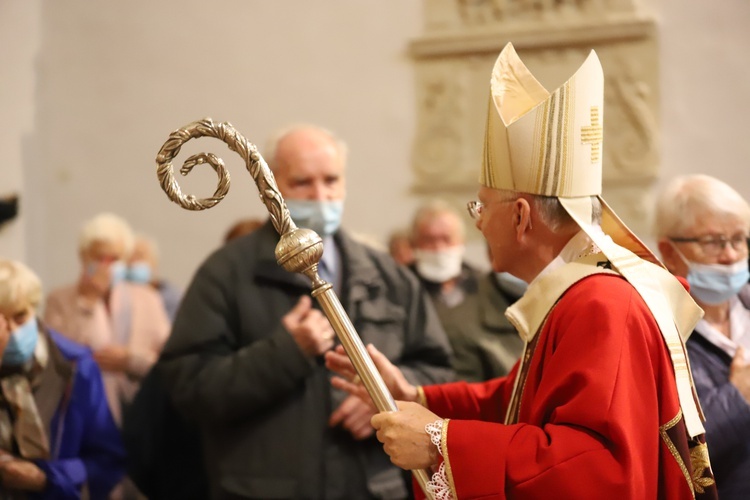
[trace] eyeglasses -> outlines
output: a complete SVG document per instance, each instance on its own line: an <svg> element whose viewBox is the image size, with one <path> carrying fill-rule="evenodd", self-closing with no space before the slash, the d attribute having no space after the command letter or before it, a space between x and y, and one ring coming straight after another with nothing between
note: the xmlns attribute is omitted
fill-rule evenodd
<svg viewBox="0 0 750 500"><path fill-rule="evenodd" d="M709 235L698 237L678 237L668 238L672 241L678 243L694 243L698 244L705 255L712 256L718 255L725 249L728 243L735 251L742 252L748 252L748 235L744 234L736 234L730 237L722 235Z"/></svg>
<svg viewBox="0 0 750 500"><path fill-rule="evenodd" d="M482 202L478 201L472 201L467 203L467 209L469 214L473 219L477 220L480 218L485 206Z"/></svg>

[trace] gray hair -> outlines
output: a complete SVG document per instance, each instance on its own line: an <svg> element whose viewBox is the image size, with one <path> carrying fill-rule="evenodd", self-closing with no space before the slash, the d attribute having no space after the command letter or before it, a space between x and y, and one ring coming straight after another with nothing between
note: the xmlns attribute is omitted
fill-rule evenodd
<svg viewBox="0 0 750 500"><path fill-rule="evenodd" d="M348 153L348 146L343 140L330 130L316 125L301 123L289 125L279 129L272 134L268 140L263 153L263 157L267 163L272 172L276 172L278 166L277 155L278 146L283 139L294 132L307 129L317 131L328 137L337 149L343 165L346 165Z"/></svg>
<svg viewBox="0 0 750 500"><path fill-rule="evenodd" d="M746 229L750 229L750 206L744 198L735 190L727 184L711 176L700 174L695 174L677 177L667 184L658 197L655 218L655 232L658 238L676 237L681 236L695 226L699 217L709 214L719 216L734 216L745 223Z"/></svg>
<svg viewBox="0 0 750 500"><path fill-rule="evenodd" d="M126 259L131 253L134 246L134 237L133 232L129 224L123 218L111 213L101 213L84 224L80 233L79 240L79 251L84 252L96 241L102 241L114 243L122 242L124 249Z"/></svg>
<svg viewBox="0 0 750 500"><path fill-rule="evenodd" d="M445 201L441 199L432 199L420 206L415 213L412 221L411 230L411 237L412 241L416 237L418 226L428 219L431 219L438 215L447 214L454 217L458 224L460 238L465 240L465 225L460 214L455 208Z"/></svg>
<svg viewBox="0 0 750 500"><path fill-rule="evenodd" d="M512 201L524 194L530 197L530 204L537 213L543 224L553 232L558 232L563 230L577 228L577 224L560 202L558 197L528 194L509 190L497 190L501 193L503 201ZM591 196L592 210L592 215L591 224L600 226L602 218L602 206L597 196Z"/></svg>
<svg viewBox="0 0 750 500"><path fill-rule="evenodd" d="M0 308L7 309L20 306L27 303L36 309L41 302L42 296L42 288L40 278L29 268L20 262L6 259L0 259Z"/></svg>

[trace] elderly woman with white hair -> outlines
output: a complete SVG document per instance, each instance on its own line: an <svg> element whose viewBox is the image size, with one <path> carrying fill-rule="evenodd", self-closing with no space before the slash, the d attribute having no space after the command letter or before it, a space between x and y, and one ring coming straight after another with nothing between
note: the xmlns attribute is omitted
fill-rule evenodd
<svg viewBox="0 0 750 500"><path fill-rule="evenodd" d="M725 183L707 175L691 175L678 178L668 185L659 198L656 216L659 249L666 267L674 274L686 278L692 296L706 313L686 343L696 388L706 416L706 436L719 494L722 499L750 499L750 301L742 300L750 290L748 286L748 236L750 232L750 206L735 190Z"/></svg>
<svg viewBox="0 0 750 500"><path fill-rule="evenodd" d="M89 346L93 349L95 358L104 373L105 386L111 410L117 422L121 422L122 406L130 402L138 389L138 383L146 374L158 357L169 334L170 324L164 307L158 294L150 286L125 282L126 264L134 245L134 234L126 221L116 215L103 213L84 224L80 236L79 248L82 270L77 283L52 291L48 296L44 319L47 324L73 340Z"/></svg>
<svg viewBox="0 0 750 500"><path fill-rule="evenodd" d="M40 280L29 268L18 262L0 259L0 498L31 498L81 498L87 492L90 498L105 498L124 473L124 453L118 430L106 403L101 375L89 349L68 340L39 322L36 315L42 294Z"/></svg>

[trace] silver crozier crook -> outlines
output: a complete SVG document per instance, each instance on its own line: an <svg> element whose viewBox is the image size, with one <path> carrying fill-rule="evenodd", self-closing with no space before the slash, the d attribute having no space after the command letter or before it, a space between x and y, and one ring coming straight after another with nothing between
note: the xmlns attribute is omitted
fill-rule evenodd
<svg viewBox="0 0 750 500"><path fill-rule="evenodd" d="M196 211L211 208L222 200L229 190L230 177L221 159L211 153L199 153L188 158L180 170L181 175L187 175L196 165L207 163L215 170L220 180L213 197L198 200L194 195L184 195L174 177L172 161L179 152L182 145L191 139L205 136L217 138L224 142L244 159L246 167L256 184L261 201L265 204L275 229L281 235L275 250L275 256L279 265L290 272L302 273L312 281L312 296L317 299L364 385L379 411L398 411L394 400L333 289L332 285L321 279L318 273L318 264L323 253L323 243L321 237L314 231L296 226L277 187L274 177L265 161L259 153L256 146L249 142L228 123L215 123L209 117L173 131L157 155L157 175L162 188L171 200L186 209ZM433 498L427 487L429 476L426 470L411 471L429 500Z"/></svg>

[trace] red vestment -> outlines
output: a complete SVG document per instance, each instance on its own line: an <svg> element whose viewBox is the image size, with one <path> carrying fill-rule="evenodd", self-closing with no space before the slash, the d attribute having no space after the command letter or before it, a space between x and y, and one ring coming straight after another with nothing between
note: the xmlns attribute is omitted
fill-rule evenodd
<svg viewBox="0 0 750 500"><path fill-rule="evenodd" d="M689 450L674 378L674 371L661 332L643 299L625 279L611 274L595 274L576 283L561 296L527 350L528 363L519 362L507 377L476 384L458 383L423 387L429 409L449 421L444 429L446 471L456 499L525 498L626 498L630 499L693 498L695 492L716 495L703 443ZM519 379L517 414L503 425L519 370L526 374Z"/></svg>

